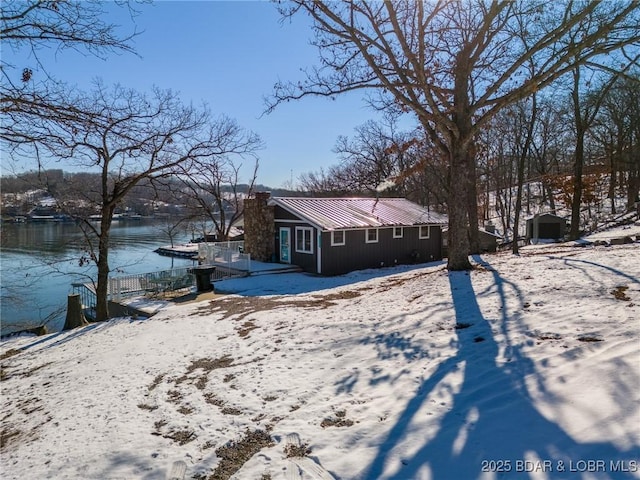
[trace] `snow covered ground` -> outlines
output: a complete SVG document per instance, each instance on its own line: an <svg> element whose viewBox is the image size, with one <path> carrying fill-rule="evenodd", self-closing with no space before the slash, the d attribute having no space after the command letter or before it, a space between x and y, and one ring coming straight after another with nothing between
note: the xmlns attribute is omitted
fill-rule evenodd
<svg viewBox="0 0 640 480"><path fill-rule="evenodd" d="M640 243L612 246L541 245L523 248L520 257L505 253L477 257L474 271L447 273L444 263L357 272L327 279L299 273L271 274L226 281L216 287L237 293L202 302L167 306L148 321L125 318L43 337L19 337L0 343L2 356L1 478L6 479L165 479L186 469L185 478L202 478L275 479L585 479L640 479Z"/></svg>

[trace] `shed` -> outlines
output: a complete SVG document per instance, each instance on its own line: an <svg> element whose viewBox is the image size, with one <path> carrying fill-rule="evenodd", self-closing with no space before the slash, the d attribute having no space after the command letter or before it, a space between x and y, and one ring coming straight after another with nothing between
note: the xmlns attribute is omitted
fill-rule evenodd
<svg viewBox="0 0 640 480"><path fill-rule="evenodd" d="M495 226L491 224L487 224L484 229L480 227L478 231L479 235L480 252L484 253L488 252L495 253L497 250L498 242L503 238L495 232ZM442 231L443 233L443 244L442 255L447 258L448 255L448 245L447 241L448 227L444 227Z"/></svg>
<svg viewBox="0 0 640 480"><path fill-rule="evenodd" d="M367 268L441 260L442 228L447 222L446 216L429 210L404 198L365 198L361 197L339 198L273 197L268 200L266 206L272 209L273 230L267 227L267 234L257 234L264 238L272 234L272 259L277 262L297 265L308 272L326 275L335 275ZM254 234L250 231L248 214L253 216L252 208L245 209L245 250L265 251L258 245L252 246ZM266 219L266 215L258 213L257 218Z"/></svg>
<svg viewBox="0 0 640 480"><path fill-rule="evenodd" d="M535 244L540 240L550 241L548 240L558 241L564 239L567 232L567 222L565 218L549 213L542 214L538 214L526 220L526 237L528 241Z"/></svg>
<svg viewBox="0 0 640 480"><path fill-rule="evenodd" d="M495 226L491 223L487 223L484 228L485 229L479 228L479 240L481 252L496 252L498 243L502 238L501 236L497 234L495 230Z"/></svg>

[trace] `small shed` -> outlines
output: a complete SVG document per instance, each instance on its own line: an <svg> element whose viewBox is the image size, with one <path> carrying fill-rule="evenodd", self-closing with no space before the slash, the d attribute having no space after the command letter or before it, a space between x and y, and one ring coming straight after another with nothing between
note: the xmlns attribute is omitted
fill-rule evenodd
<svg viewBox="0 0 640 480"><path fill-rule="evenodd" d="M479 235L480 253L495 253L497 250L498 242L503 239L499 234L495 233L495 226L489 223L485 225L485 227L478 230ZM443 241L443 248L442 253L443 257L448 257L448 227L444 227L442 231Z"/></svg>
<svg viewBox="0 0 640 480"><path fill-rule="evenodd" d="M491 223L487 223L484 228L485 229L479 228L479 240L481 252L496 252L498 243L502 238L501 236L497 234L495 230L495 226Z"/></svg>
<svg viewBox="0 0 640 480"><path fill-rule="evenodd" d="M549 213L542 214L538 214L526 220L526 237L529 242L536 244L539 240L550 241L558 241L563 240L567 232L567 222L565 218Z"/></svg>

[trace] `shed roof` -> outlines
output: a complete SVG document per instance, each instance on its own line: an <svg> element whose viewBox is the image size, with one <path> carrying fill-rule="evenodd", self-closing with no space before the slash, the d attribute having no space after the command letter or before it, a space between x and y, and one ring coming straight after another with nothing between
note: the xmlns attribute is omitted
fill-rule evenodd
<svg viewBox="0 0 640 480"><path fill-rule="evenodd" d="M343 198L275 197L269 199L269 205L277 205L317 227L323 230L332 230L358 228L372 228L389 226L406 226L436 224L447 224L447 215L431 212L426 208L403 198L363 198L359 197Z"/></svg>
<svg viewBox="0 0 640 480"><path fill-rule="evenodd" d="M526 219L528 223L528 221L533 221L537 219L540 220L551 220L558 221L567 220L566 218L555 214L550 213L546 212L548 213L544 213L536 214Z"/></svg>

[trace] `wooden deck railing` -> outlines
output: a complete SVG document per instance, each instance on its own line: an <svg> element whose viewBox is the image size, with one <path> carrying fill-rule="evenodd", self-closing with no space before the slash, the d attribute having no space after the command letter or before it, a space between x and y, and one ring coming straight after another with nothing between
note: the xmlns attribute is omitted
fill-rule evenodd
<svg viewBox="0 0 640 480"><path fill-rule="evenodd" d="M182 267L152 272L119 276L110 278L108 286L108 299L117 302L127 298L144 295L153 296L158 296L177 291L192 289L196 284L195 274L191 273L192 267ZM223 280L229 278L240 277L248 275L250 271L250 255L239 252L237 245L231 245L229 249L226 242L222 244L207 244L203 252L204 261L199 266L216 266L211 276L211 282ZM79 294L83 308L87 313L95 310L96 302L96 295L94 283L73 283L72 287L73 293Z"/></svg>

